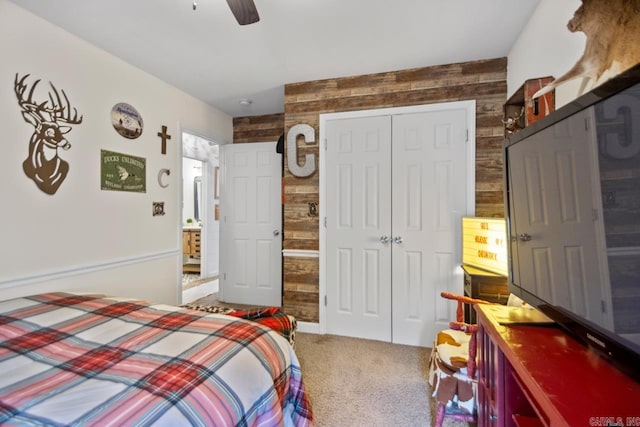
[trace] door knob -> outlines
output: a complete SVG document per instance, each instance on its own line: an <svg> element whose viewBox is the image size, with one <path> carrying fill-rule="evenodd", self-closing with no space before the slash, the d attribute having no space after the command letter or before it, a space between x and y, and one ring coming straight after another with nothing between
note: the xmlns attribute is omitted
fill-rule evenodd
<svg viewBox="0 0 640 427"><path fill-rule="evenodd" d="M399 244L403 243L403 238L401 236L397 236L393 238L394 243Z"/></svg>
<svg viewBox="0 0 640 427"><path fill-rule="evenodd" d="M278 236L280 233L280 231L278 230L274 230L273 233L274 236Z"/></svg>
<svg viewBox="0 0 640 427"><path fill-rule="evenodd" d="M380 238L380 242L384 244L388 243L390 241L390 237L388 236L381 236Z"/></svg>
<svg viewBox="0 0 640 427"><path fill-rule="evenodd" d="M519 239L522 241L530 241L532 239L531 235L530 235L526 233L522 233L519 235Z"/></svg>

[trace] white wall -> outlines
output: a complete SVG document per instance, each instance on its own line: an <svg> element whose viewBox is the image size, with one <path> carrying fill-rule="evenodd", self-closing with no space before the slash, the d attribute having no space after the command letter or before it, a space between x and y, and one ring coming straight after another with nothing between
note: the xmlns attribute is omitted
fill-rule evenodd
<svg viewBox="0 0 640 427"><path fill-rule="evenodd" d="M569 70L583 54L586 38L583 32L572 33L567 28L567 23L581 4L581 0L541 0L534 14L525 27L508 55L507 90L509 97L528 79L551 75L556 79ZM577 97L580 80L575 80L562 85L556 89L556 109Z"/></svg>
<svg viewBox="0 0 640 427"><path fill-rule="evenodd" d="M0 299L49 290L87 290L140 298L167 303L179 303L179 271L181 260L181 221L180 190L182 167L181 132L185 128L221 143L232 142L233 129L232 118L192 97L5 0L0 0L0 53L0 116L2 120L2 154L0 160ZM15 74L31 74L28 81L42 80L34 96L42 102L46 99L50 81L65 92L84 120L66 135L72 147L67 151L60 150L60 156L70 164L69 174L55 195L44 194L22 171L22 162L27 158L29 141L34 128L23 120L13 88ZM100 190L100 149L105 149L146 158L146 194ZM110 123L110 110L117 102L128 102L139 111L145 121L142 136L134 140L125 139L115 132ZM172 139L168 142L167 155L162 155L157 134L165 124ZM152 217L153 201L164 201L166 215ZM171 174L162 180L170 186L161 189L157 179L160 168L170 168Z"/></svg>

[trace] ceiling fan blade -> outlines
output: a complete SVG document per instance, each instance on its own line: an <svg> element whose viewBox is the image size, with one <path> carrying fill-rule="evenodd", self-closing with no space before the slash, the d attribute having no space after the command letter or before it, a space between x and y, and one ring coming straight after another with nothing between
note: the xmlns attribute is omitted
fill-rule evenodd
<svg viewBox="0 0 640 427"><path fill-rule="evenodd" d="M240 25L245 25L252 24L259 21L259 15L253 0L226 0L233 14L237 20Z"/></svg>

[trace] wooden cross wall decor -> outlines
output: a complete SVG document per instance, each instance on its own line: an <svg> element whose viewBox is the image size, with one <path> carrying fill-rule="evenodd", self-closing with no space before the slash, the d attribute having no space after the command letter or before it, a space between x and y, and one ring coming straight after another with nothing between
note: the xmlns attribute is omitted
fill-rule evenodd
<svg viewBox="0 0 640 427"><path fill-rule="evenodd" d="M161 152L163 155L166 154L166 146L167 140L171 139L171 137L167 132L167 126L163 125L162 127L162 131L157 133L157 136L161 138L162 139L162 143Z"/></svg>

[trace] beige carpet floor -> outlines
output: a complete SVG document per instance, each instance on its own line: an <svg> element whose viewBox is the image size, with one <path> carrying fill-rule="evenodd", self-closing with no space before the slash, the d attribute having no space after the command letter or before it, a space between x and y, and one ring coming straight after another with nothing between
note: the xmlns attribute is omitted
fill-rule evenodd
<svg viewBox="0 0 640 427"><path fill-rule="evenodd" d="M394 426L431 426L434 415L435 404L430 396L430 388L427 384L429 349L339 336L296 333L296 352L301 365L306 388L315 414L317 427ZM465 426L469 424L445 420L444 426L451 427Z"/></svg>

